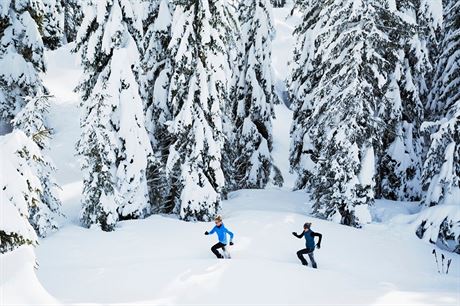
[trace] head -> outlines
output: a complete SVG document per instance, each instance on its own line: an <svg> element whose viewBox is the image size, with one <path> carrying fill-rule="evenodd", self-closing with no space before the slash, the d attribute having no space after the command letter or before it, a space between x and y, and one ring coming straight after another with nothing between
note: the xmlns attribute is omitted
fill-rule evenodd
<svg viewBox="0 0 460 306"><path fill-rule="evenodd" d="M310 230L311 226L311 223L310 222L306 222L304 225L304 230L306 231Z"/></svg>
<svg viewBox="0 0 460 306"><path fill-rule="evenodd" d="M222 225L222 217L219 215L215 217L215 224L218 226Z"/></svg>

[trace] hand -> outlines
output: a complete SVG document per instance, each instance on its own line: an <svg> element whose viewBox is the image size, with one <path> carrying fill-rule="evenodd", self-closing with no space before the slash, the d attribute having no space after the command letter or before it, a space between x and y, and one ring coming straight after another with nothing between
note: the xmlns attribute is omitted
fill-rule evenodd
<svg viewBox="0 0 460 306"><path fill-rule="evenodd" d="M209 232L207 231L203 234L208 235L209 235Z"/></svg>
<svg viewBox="0 0 460 306"><path fill-rule="evenodd" d="M293 235L296 236L297 236L296 232L292 232Z"/></svg>
<svg viewBox="0 0 460 306"><path fill-rule="evenodd" d="M318 242L316 246L319 250L321 247L320 242L319 244Z"/></svg>
<svg viewBox="0 0 460 306"><path fill-rule="evenodd" d="M231 240L230 245L230 246L234 245L234 244Z"/></svg>

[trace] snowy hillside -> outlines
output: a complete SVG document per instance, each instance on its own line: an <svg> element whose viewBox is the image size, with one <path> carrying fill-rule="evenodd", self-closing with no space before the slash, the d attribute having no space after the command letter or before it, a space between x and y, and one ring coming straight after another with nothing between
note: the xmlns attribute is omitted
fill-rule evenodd
<svg viewBox="0 0 460 306"><path fill-rule="evenodd" d="M293 113L284 104L276 105L273 123L273 161L284 177L284 185L280 187L270 185L265 189L247 189L230 192L228 200L222 201L222 214L225 225L235 234L234 245L228 248L233 259L217 260L209 249L216 241L215 235L204 236L214 226L214 222L186 222L171 214L159 214L138 220L119 221L115 231L105 232L96 226L87 229L81 225L80 216L83 185L81 158L76 155L76 145L80 135L80 119L79 96L74 90L83 72L75 55L70 51L75 47L73 43L45 53L49 68L43 82L53 96L48 121L54 132L47 152L57 167L56 178L61 188L59 192L64 216L59 217L60 229L40 241L35 249L36 264L30 248L24 246L0 256L0 305L270 305L460 305L460 257L416 237L417 219L423 217L419 203L379 200L370 209L373 221L359 229L311 216L313 203L305 191L292 191L296 177L289 170L290 131ZM282 95L295 40L291 34L300 16L289 16L290 8L274 9L276 35L272 58L277 92ZM294 237L291 232L299 232L306 221L312 222L312 230L323 234L322 247L314 252L319 269L302 266L295 253L305 247L305 241ZM447 258L452 260L448 274L437 272L441 267L441 253L447 257L441 269L446 270ZM439 262L438 267L432 252L435 248Z"/></svg>
<svg viewBox="0 0 460 306"><path fill-rule="evenodd" d="M84 229L72 223L51 237L42 241L37 251L40 268L37 273L42 284L56 299L67 304L126 304L165 305L188 304L213 305L245 305L249 304L268 305L328 305L335 304L374 305L457 305L459 300L459 284L460 260L456 255L449 275L438 275L431 252L432 248L409 233L407 224L375 224L362 231L305 216L308 210L303 193L272 189L265 191L241 191L231 194L231 199L224 203L224 222L235 234L235 245L230 248L232 260L216 261L209 249L216 237L203 236L204 232L213 226L209 223L186 223L169 217L155 216L145 220L122 222L117 231L110 233ZM291 231L299 231L306 220L313 221L313 228L324 235L323 247L315 254L320 269L316 270L299 265L295 252L305 244L291 235Z"/></svg>

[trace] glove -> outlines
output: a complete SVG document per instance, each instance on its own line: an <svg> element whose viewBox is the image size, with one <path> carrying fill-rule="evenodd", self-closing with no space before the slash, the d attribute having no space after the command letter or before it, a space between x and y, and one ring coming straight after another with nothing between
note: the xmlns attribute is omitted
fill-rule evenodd
<svg viewBox="0 0 460 306"><path fill-rule="evenodd" d="M319 250L321 247L320 242L319 244L318 242L316 246Z"/></svg>
<svg viewBox="0 0 460 306"><path fill-rule="evenodd" d="M296 232L292 232L293 235L296 236L297 236Z"/></svg>
<svg viewBox="0 0 460 306"><path fill-rule="evenodd" d="M234 245L234 244L231 240L230 245L230 246Z"/></svg>
<svg viewBox="0 0 460 306"><path fill-rule="evenodd" d="M208 235L209 235L209 232L207 231L203 234Z"/></svg>

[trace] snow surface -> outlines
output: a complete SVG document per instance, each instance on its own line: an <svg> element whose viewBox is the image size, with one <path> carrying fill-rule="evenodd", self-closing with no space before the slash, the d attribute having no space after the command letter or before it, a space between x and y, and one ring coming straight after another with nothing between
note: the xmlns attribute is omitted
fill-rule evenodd
<svg viewBox="0 0 460 306"><path fill-rule="evenodd" d="M60 304L56 299L49 294L38 279L35 273L35 257L33 253L33 248L29 246L23 246L11 252L1 255L0 259L0 305L29 305L32 303L38 305L53 305Z"/></svg>
<svg viewBox="0 0 460 306"><path fill-rule="evenodd" d="M413 222L417 217L418 206L412 203L378 201L371 211L374 222L360 230L309 217L311 203L304 192L292 192L287 188L272 188L265 190L244 190L232 193L223 204L224 223L235 235L235 245L230 248L232 260L216 260L210 250L217 238L202 235L213 223L188 223L169 216L153 216L144 220L122 221L116 231L108 233L81 227L78 220L82 182L78 161L75 156L75 144L79 136L79 115L77 97L71 92L78 80L74 56L69 55L70 45L53 52L48 52L49 68L45 83L55 96L50 113L50 124L56 129L51 144L51 156L58 168L57 179L62 188L61 194L64 212L67 216L58 232L41 241L36 251L39 268L35 277L27 250L20 249L0 257L0 304L45 305L56 303L68 305L171 305L183 304L210 305L248 304L273 305L460 305L460 256L444 252L453 261L448 275L438 274L432 252L433 246L417 238L414 233ZM288 187L293 185L293 179L288 170L290 111L282 105L276 107L277 118L274 122L274 157L284 176ZM300 230L305 221L313 222L313 230L324 234L322 248L314 253L320 269L315 270L301 266L296 257L296 251L304 247L304 240L297 240L290 232ZM281 25L288 27L283 16L288 11L275 9L276 29ZM279 47L274 50L276 59L286 58ZM283 65L278 62L274 64L278 75L283 75ZM282 45L283 37L277 42Z"/></svg>
<svg viewBox="0 0 460 306"><path fill-rule="evenodd" d="M453 260L450 275L438 275L431 252L432 248L408 231L409 223L400 222L396 225L374 224L360 230L305 216L311 207L305 203L305 194L274 189L260 191L245 190L232 193L229 200L224 203L224 224L235 233L235 245L230 248L233 260L216 260L209 249L217 238L202 235L212 227L212 223L188 223L164 216L153 216L144 220L122 222L115 232L109 233L84 228L70 223L51 237L42 241L37 250L39 265L38 277L45 288L60 301L67 304L95 303L106 304L141 304L158 305L189 304L212 305L237 304L278 304L321 305L331 304L380 305L412 304L423 305L458 305L460 261L457 255L444 253ZM304 246L304 242L293 237L290 232L299 230L306 220L313 222L313 229L324 234L322 249L315 251L319 270L302 267L294 253Z"/></svg>

